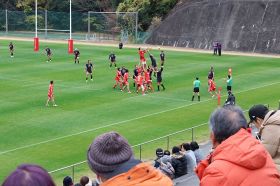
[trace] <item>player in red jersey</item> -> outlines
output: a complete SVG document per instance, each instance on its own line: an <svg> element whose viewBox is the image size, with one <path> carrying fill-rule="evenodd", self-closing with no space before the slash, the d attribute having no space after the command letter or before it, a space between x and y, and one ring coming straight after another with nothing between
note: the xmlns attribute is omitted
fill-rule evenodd
<svg viewBox="0 0 280 186"><path fill-rule="evenodd" d="M145 54L147 51L148 50L144 50L140 48L137 50L139 50L138 53L139 53L140 61L141 64L143 69L146 69L146 63Z"/></svg>
<svg viewBox="0 0 280 186"><path fill-rule="evenodd" d="M144 83L144 82L143 71L140 75L139 73L136 79L137 85L137 94L140 89L142 90L142 95L145 95L145 91L143 83Z"/></svg>
<svg viewBox="0 0 280 186"><path fill-rule="evenodd" d="M122 85L121 78L122 74L121 76L121 72L120 68L117 68L117 72L115 78L115 85L113 86L114 90L117 86L118 84L120 87L121 92L123 90Z"/></svg>
<svg viewBox="0 0 280 186"><path fill-rule="evenodd" d="M217 95L215 82L214 81L213 79L209 79L208 83L209 81L209 86L208 91L212 96L213 99L215 95Z"/></svg>
<svg viewBox="0 0 280 186"><path fill-rule="evenodd" d="M46 104L46 106L49 106L49 101L52 101L53 102L53 106L56 106L54 107L59 106L55 104L54 97L54 90L53 83L55 82L51 81L50 82L50 83L48 91L48 98Z"/></svg>
<svg viewBox="0 0 280 186"><path fill-rule="evenodd" d="M127 69L123 77L123 91L126 87L129 94L130 93L131 93L129 86L129 81L128 83L129 76L129 72Z"/></svg>
<svg viewBox="0 0 280 186"><path fill-rule="evenodd" d="M149 68L144 72L145 78L145 82L146 86L145 87L145 91L147 91L147 89L152 90L150 91L154 92L154 89L152 84L152 80L150 76L150 69Z"/></svg>

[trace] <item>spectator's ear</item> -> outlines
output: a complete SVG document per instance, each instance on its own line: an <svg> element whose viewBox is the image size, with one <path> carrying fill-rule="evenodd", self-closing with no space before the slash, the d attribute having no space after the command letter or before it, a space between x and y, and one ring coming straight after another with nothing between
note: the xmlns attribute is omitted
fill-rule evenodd
<svg viewBox="0 0 280 186"><path fill-rule="evenodd" d="M213 132L211 132L210 135L210 139L212 143L214 149L215 148L217 148L215 147L219 145L219 144L216 140L215 136Z"/></svg>

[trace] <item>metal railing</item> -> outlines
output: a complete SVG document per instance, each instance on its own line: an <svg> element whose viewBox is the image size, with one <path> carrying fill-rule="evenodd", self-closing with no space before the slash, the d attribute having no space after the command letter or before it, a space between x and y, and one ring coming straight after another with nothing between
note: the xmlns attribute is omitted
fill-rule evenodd
<svg viewBox="0 0 280 186"><path fill-rule="evenodd" d="M154 153L156 148L161 147L166 147L167 150L171 148L171 145L177 145L187 141L202 140L208 139L209 131L208 123L206 122L201 124L188 128L159 137L139 144L133 145L132 148L133 148L135 157L138 158L143 161L148 161L155 157ZM68 175L72 177L74 182L75 178L78 178L87 175L92 178L94 176L91 171L88 167L87 162L87 160L54 170L49 172L51 174L55 181L57 181L61 182L63 178L64 177ZM199 136L196 136L195 129L198 130L202 130L199 135ZM145 151L144 146L147 146L150 145L147 149L148 149L146 153L145 155L144 153ZM190 134L188 135L179 136L183 133L184 135L186 131ZM266 106L269 108L269 104L263 104ZM244 113L249 111L248 110L248 109L243 111ZM204 139L203 136L203 132L206 134ZM159 143L162 139L164 142ZM57 177L53 174L58 174L58 176ZM279 109L280 107L280 99L279 101ZM172 139L175 135L175 139L172 140ZM206 127L205 131L205 128L202 127ZM84 166L83 168L81 167Z"/></svg>
<svg viewBox="0 0 280 186"><path fill-rule="evenodd" d="M195 129L201 128L206 126L207 129L209 128L208 127L207 123L202 123L202 124L189 128L184 129L170 134L153 139L136 145L133 145L132 148L134 150L134 154L136 158L138 158L143 161L147 161L151 160L154 156L155 149L159 147L166 147L166 149L170 149L171 145L177 145L184 142L188 141L192 141L196 139L195 133ZM55 181L60 182L62 181L64 177L68 175L72 177L74 182L78 177L78 179L82 176L87 175L90 177L94 176L93 175L87 165L87 160L57 169L49 172L51 174ZM201 130L208 133L208 131L209 130L202 129ZM147 149L149 150L146 151L145 148L147 146L151 146L146 148ZM184 135L187 131L188 135ZM171 138L175 136L176 136L173 140ZM182 135L183 133L183 136L179 136Z"/></svg>

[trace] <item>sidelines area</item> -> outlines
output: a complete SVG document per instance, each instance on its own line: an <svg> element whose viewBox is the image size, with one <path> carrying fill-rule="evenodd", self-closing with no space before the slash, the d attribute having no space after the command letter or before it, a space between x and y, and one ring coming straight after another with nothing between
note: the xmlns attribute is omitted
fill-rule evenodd
<svg viewBox="0 0 280 186"><path fill-rule="evenodd" d="M94 128L67 135L51 139L23 146L1 152L0 151L0 155L4 155L5 154L23 149L24 149L51 142L56 141L67 138L80 135L86 133L94 131L101 129L107 128L112 126L121 125L121 124L137 120L148 117L164 113L176 110L198 104L206 102L213 100L214 99L206 99L206 100L199 102L197 102L169 109L168 109L158 112L138 117L125 120L113 123L99 127ZM237 92L234 94L239 94L245 92L251 91L257 89L270 86L277 84L279 84L280 82L276 82L272 83L256 87L242 91ZM221 97L225 97L227 95L225 95Z"/></svg>
<svg viewBox="0 0 280 186"><path fill-rule="evenodd" d="M248 53L232 51L223 51L223 54L229 55L242 56L264 57L271 58L280 58L280 55L274 54L268 54L252 53ZM163 46L162 50L179 51L188 52L201 53L205 53L212 54L212 50L198 49L187 48L179 47ZM74 45L76 44L83 45L100 46L117 47L118 43L114 43L94 42L96 43L85 41L74 41ZM9 37L0 37L0 40L8 40L21 41L25 41L34 42L32 38L27 38ZM154 48L158 47L154 45L142 44L128 44L123 47L128 48L139 48L139 46L149 48ZM51 43L67 44L67 41L63 40L50 40L40 39L40 42Z"/></svg>

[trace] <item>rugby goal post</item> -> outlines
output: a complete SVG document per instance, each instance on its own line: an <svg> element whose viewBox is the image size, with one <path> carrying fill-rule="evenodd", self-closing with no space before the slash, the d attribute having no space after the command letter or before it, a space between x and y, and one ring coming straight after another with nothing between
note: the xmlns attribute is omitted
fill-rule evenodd
<svg viewBox="0 0 280 186"><path fill-rule="evenodd" d="M107 40L117 40L122 42L125 43L132 39L132 40L137 41L138 31L138 12L103 12L89 11L88 14L88 32L85 39L90 40L98 41Z"/></svg>

